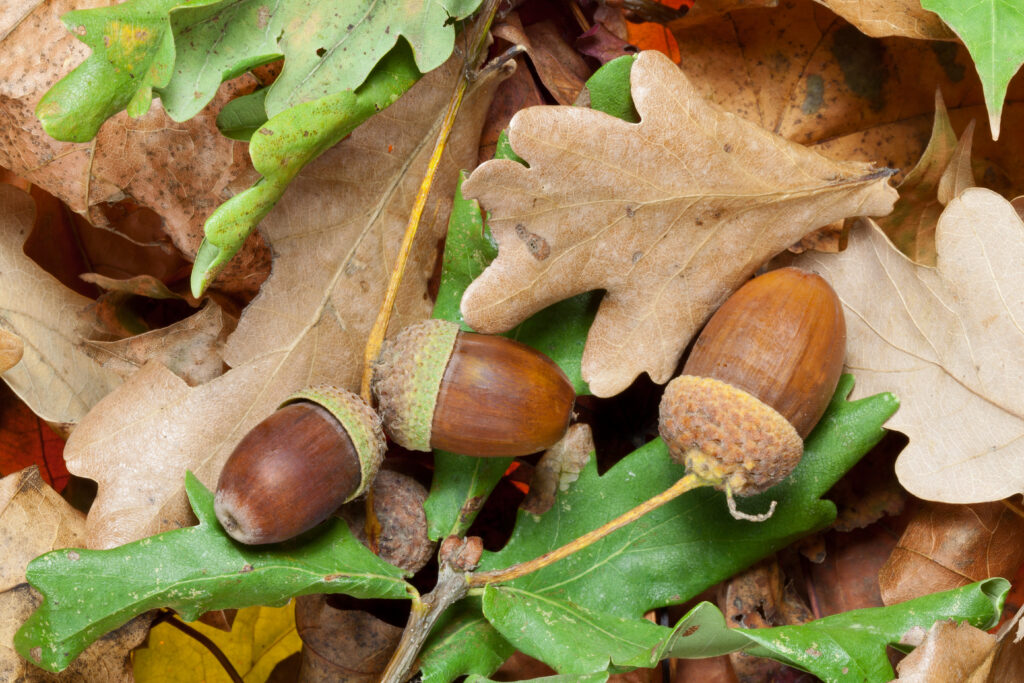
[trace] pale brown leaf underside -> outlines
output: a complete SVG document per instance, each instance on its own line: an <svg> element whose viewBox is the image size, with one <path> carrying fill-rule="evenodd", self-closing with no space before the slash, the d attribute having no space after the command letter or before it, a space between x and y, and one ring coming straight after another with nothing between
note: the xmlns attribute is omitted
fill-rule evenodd
<svg viewBox="0 0 1024 683"><path fill-rule="evenodd" d="M914 264L895 249L873 223L856 230L846 251L836 256L805 254L797 264L820 271L833 285L844 303L848 328L847 366L857 377L859 394L891 391L901 398L901 408L886 426L908 434L910 442L897 461L896 471L902 485L918 497L950 503L971 503L1002 499L1024 490L1024 353L1024 292L1019 285L1024 259L1024 224L1010 203L990 190L971 188L952 201L941 215L936 232L937 267L931 268Z"/></svg>
<svg viewBox="0 0 1024 683"><path fill-rule="evenodd" d="M83 330L77 315L92 301L64 286L23 253L22 246L32 227L34 207L31 197L10 185L0 185L0 272L4 281L0 291L0 326L19 337L23 344L23 355L18 364L3 373L3 378L36 414L48 421L63 423L77 423L93 405L121 382L115 372L103 368L84 352L81 345Z"/></svg>
<svg viewBox="0 0 1024 683"><path fill-rule="evenodd" d="M484 163L464 184L464 194L477 198L491 214L490 227L499 245L499 256L467 291L461 306L467 323L484 332L505 331L547 305L587 290L606 290L583 355L583 374L596 396L616 395L644 370L657 382L667 382L688 342L709 314L765 261L816 228L848 216L885 214L897 197L887 181L888 173L863 164L832 161L708 103L667 57L653 51L639 55L632 69L632 95L642 122L634 125L593 110L574 107L536 107L522 111L513 118L508 134L514 150L530 164L529 168L508 160Z"/></svg>
<svg viewBox="0 0 1024 683"><path fill-rule="evenodd" d="M157 103L143 118L131 119L123 111L106 122L95 139L84 143L62 142L47 136L33 110L45 92L89 55L89 49L61 24L60 15L72 10L116 4L113 0L4 0L0 15L0 151L0 164L54 195L98 226L108 223L101 205L128 197L160 214L175 245L191 258L198 248L205 219L219 204L255 179L245 143L222 137L214 123L217 112L229 99L252 89L257 81L248 74L222 87L213 103L192 119L180 123L172 121ZM251 288L245 277L269 258L264 244L252 239L219 283L232 290Z"/></svg>

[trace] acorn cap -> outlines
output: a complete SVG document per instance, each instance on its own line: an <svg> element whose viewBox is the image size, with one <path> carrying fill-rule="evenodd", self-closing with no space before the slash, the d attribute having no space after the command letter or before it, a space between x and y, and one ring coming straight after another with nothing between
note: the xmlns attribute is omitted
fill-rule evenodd
<svg viewBox="0 0 1024 683"><path fill-rule="evenodd" d="M405 327L395 338L385 342L374 366L372 388L377 401L377 407L392 440L408 450L430 451L431 432L435 406L444 374L452 353L459 330L458 324L440 319L430 319Z"/></svg>
<svg viewBox="0 0 1024 683"><path fill-rule="evenodd" d="M360 461L361 480L357 489L342 502L348 502L364 494L375 478L386 451L386 442L379 417L357 394L326 384L297 391L280 404L279 408L302 401L312 402L326 409L343 427L356 450Z"/></svg>
<svg viewBox="0 0 1024 683"><path fill-rule="evenodd" d="M726 485L737 495L745 496L757 494L777 484L792 472L803 454L803 442L793 425L774 409L745 391L717 379L682 374L668 384L660 406L659 430L668 447L673 459L701 478L715 483L715 488L725 489Z"/></svg>

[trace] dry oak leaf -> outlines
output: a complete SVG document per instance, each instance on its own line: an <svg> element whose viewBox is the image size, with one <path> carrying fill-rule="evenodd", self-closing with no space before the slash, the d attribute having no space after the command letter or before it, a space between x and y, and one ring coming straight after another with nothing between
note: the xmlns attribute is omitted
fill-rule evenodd
<svg viewBox="0 0 1024 683"><path fill-rule="evenodd" d="M191 470L207 487L214 488L224 462L242 436L274 410L290 394L308 385L326 383L350 389L358 388L366 339L373 323L452 90L464 71L456 59L429 73L389 108L367 121L343 141L303 169L261 227L275 254L274 268L258 297L248 305L222 351L228 372L193 388L159 362L149 362L95 407L70 438L64 453L69 472L98 481L98 493L87 519L88 547L106 548L193 523L184 490L185 470ZM465 98L434 183L395 307L392 330L429 316L432 306L426 292L440 240L445 233L458 171L474 164L482 121L498 78L480 78Z"/></svg>
<svg viewBox="0 0 1024 683"><path fill-rule="evenodd" d="M818 227L849 216L886 214L897 197L887 180L890 172L859 163L834 162L708 103L665 55L647 51L637 57L631 73L632 96L642 120L636 125L581 107L534 107L518 113L509 126L509 142L530 167L501 159L482 164L463 185L464 196L477 198L491 214L490 227L499 247L498 257L466 291L461 308L467 324L483 332L504 332L551 303L591 290L607 290L588 337L582 363L583 376L596 396L616 395L644 371L661 384L669 379L686 345L714 309L764 262Z"/></svg>
<svg viewBox="0 0 1024 683"><path fill-rule="evenodd" d="M940 217L936 231L937 265L933 268L915 264L895 248L873 222L855 232L846 251L837 255L804 254L795 264L821 273L834 287L844 304L848 329L847 367L856 375L861 396L888 390L901 397L901 408L885 426L908 435L910 443L895 462L900 483L915 496L931 500L961 504L998 500L1024 491L1024 354L1024 292L1019 285L1024 268L1024 224L1010 203L990 190L972 187L950 202Z"/></svg>
<svg viewBox="0 0 1024 683"><path fill-rule="evenodd" d="M4 284L0 291L0 327L19 337L23 344L23 355L19 363L2 374L3 378L23 401L43 420L60 423L77 423L95 403L121 383L117 374L102 367L83 351L82 342L85 331L77 316L92 300L68 289L24 254L22 247L32 228L34 207L32 197L10 185L0 185L0 271Z"/></svg>

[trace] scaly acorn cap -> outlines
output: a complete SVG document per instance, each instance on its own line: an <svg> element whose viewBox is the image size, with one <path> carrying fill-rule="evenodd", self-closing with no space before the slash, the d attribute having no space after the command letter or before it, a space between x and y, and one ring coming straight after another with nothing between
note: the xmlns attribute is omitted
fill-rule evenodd
<svg viewBox="0 0 1024 683"><path fill-rule="evenodd" d="M728 486L736 495L747 496L757 494L773 486L789 475L799 462L803 452L803 442L793 425L777 411L749 393L717 379L682 374L668 384L660 408L660 430L674 460L707 482L721 482L714 486L722 491Z"/></svg>
<svg viewBox="0 0 1024 683"><path fill-rule="evenodd" d="M371 383L378 410L388 428L388 435L401 446L410 450L431 451L431 433L435 406L443 377L454 348L459 326L452 322L439 319L430 319L408 326L392 339L385 342L375 364Z"/></svg>
<svg viewBox="0 0 1024 683"><path fill-rule="evenodd" d="M386 443L380 417L356 394L330 385L321 385L302 389L291 395L280 404L279 408L302 401L312 402L324 408L341 424L356 450L360 461L361 481L356 490L342 502L346 503L364 494L376 477L386 450Z"/></svg>

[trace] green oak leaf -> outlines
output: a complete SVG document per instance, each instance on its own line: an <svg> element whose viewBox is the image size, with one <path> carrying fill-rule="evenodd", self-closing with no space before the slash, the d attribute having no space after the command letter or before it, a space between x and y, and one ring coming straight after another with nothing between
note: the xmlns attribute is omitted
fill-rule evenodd
<svg viewBox="0 0 1024 683"><path fill-rule="evenodd" d="M205 237L197 253L191 276L191 289L196 297L200 297L217 275L242 246L249 235L283 195L288 185L303 167L340 141L366 120L394 102L420 78L410 49L401 41L374 69L364 83L354 90L337 92L316 100L296 105L269 119L252 134L249 151L255 168L263 177L252 186L221 205L208 217L204 225Z"/></svg>
<svg viewBox="0 0 1024 683"><path fill-rule="evenodd" d="M17 651L28 660L49 671L61 671L92 642L141 613L160 607L172 607L190 622L206 611L257 605L279 606L294 596L315 593L344 593L359 598L408 598L416 593L403 579L403 571L378 558L353 537L343 520L334 518L292 542L267 546L245 546L229 538L215 518L212 493L188 472L185 486L199 525L173 530L108 550L60 549L37 557L27 566L27 581L43 595L45 601L19 629L14 640Z"/></svg>
<svg viewBox="0 0 1024 683"><path fill-rule="evenodd" d="M253 134L266 123L268 119L265 108L266 87L252 93L235 98L227 103L218 114L216 124L222 135L234 139L247 142L251 140Z"/></svg>
<svg viewBox="0 0 1024 683"><path fill-rule="evenodd" d="M971 55L982 83L993 139L998 139L1002 109L1009 81L1024 62L1024 6L1012 0L980 0L976 2L962 2L958 0L922 0L921 7L936 13L961 39Z"/></svg>
<svg viewBox="0 0 1024 683"><path fill-rule="evenodd" d="M447 683L464 674L489 675L498 669L514 652L515 648L497 632L483 616L478 597L470 596L457 603L441 615L430 637L430 646L420 653L420 664L423 683Z"/></svg>
<svg viewBox="0 0 1024 683"><path fill-rule="evenodd" d="M36 108L36 114L48 134L61 141L86 142L94 138L104 120L127 108L131 116L141 116L148 111L154 89L166 85L171 77L174 60L174 44L168 14L171 9L181 4L182 0L131 0L114 6L68 12L61 18L66 27L93 50L87 59L44 94ZM192 4L207 4L224 0L192 0Z"/></svg>
<svg viewBox="0 0 1024 683"><path fill-rule="evenodd" d="M212 99L220 83L252 67L284 56L283 71L268 89L266 104L267 114L272 117L297 104L316 100L336 92L355 89L362 84L379 60L396 46L400 35L410 45L418 71L427 72L441 65L452 53L455 41L455 22L473 14L482 0L429 0L413 3L402 0L350 0L340 3L321 0L221 0L215 4L196 7L183 1L171 14L176 50L173 79L160 91L164 107L175 121L191 118Z"/></svg>
<svg viewBox="0 0 1024 683"><path fill-rule="evenodd" d="M411 49L415 65L421 73L439 67L452 53L455 40L455 22L471 15L482 0L429 0L412 4L401 0L354 0L340 4L316 0L131 0L114 6L69 12L63 18L65 25L93 50L88 58L44 95L36 111L49 135L61 140L84 142L93 138L104 120L126 108L133 117L146 113L155 90L170 118L180 122L194 116L212 100L220 84L256 66L284 57L284 69L268 90L265 101L266 111L272 117L300 103L313 101L338 92L354 90L364 82L381 59L402 41Z"/></svg>
<svg viewBox="0 0 1024 683"><path fill-rule="evenodd" d="M997 624L1010 583L1002 578L993 578L956 589L885 607L854 610L799 625L758 629L728 628L723 614L707 601L696 606L673 628L658 626L642 618L624 618L534 592L506 586L490 586L483 590L483 611L488 620L519 650L541 660L563 674L590 674L607 670L612 664L622 667L653 667L660 659L710 657L741 650L752 655L772 658L831 682L889 681L895 677L886 652L887 645L897 645L904 635L916 627L926 631L938 620L964 621L984 630Z"/></svg>
<svg viewBox="0 0 1024 683"><path fill-rule="evenodd" d="M884 435L883 423L895 412L899 402L889 393L852 401L845 400L853 387L853 376L844 375L825 415L806 440L804 457L792 475L762 495L741 499L740 508L752 514L765 511L773 499L779 502L774 517L760 524L732 519L727 510L723 493L708 488L694 490L573 555L506 585L550 599L565 601L623 618L638 618L647 610L682 602L801 537L828 526L836 516L835 505L820 497ZM557 498L553 507L539 518L520 510L512 537L500 552L483 554L480 571L504 568L538 556L584 534L664 490L685 473L682 467L672 462L661 439L656 439L629 455L599 477L593 460L582 470L576 483ZM458 638L436 635L427 643L423 663L425 679L436 669L450 671L450 666L432 651L443 644L449 651L458 650ZM478 631L460 646L470 648L485 638Z"/></svg>

